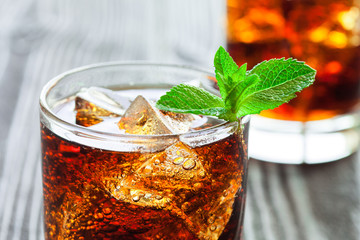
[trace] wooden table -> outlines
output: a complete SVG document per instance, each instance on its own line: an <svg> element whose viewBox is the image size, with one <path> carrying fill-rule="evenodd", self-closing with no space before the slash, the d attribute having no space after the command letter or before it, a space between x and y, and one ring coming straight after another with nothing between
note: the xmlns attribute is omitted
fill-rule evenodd
<svg viewBox="0 0 360 240"><path fill-rule="evenodd" d="M51 78L69 69L92 63L117 60L142 60L193 65L212 70L212 58L219 45L224 43L225 38L223 25L225 8L224 2L217 0L133 0L129 1L123 0L63 0L59 1L37 0L1 0L0 5L0 235L0 240L27 239L42 239L42 194L38 99L41 88ZM271 240L338 239L351 240L360 239L360 172L359 155L355 154L340 161L319 165L280 165L251 160L248 183L248 194L245 221L245 240Z"/></svg>
<svg viewBox="0 0 360 240"><path fill-rule="evenodd" d="M252 159L249 171L247 203L244 226L246 239L327 239L360 239L360 171L359 156L358 153L336 162L316 165L282 165L257 161Z"/></svg>

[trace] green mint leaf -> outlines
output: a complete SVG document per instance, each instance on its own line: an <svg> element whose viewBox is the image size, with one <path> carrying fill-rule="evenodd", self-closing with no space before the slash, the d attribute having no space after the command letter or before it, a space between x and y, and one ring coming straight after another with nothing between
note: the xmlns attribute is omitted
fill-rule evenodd
<svg viewBox="0 0 360 240"><path fill-rule="evenodd" d="M294 94L309 86L314 82L316 71L302 62L300 62L294 59L283 59L272 59L268 61L265 61L257 65L251 70L248 72L248 76L257 75L259 80L247 87L240 95L236 102L237 117L245 116L246 115L259 113L263 110L272 109L277 107L297 96Z"/></svg>
<svg viewBox="0 0 360 240"><path fill-rule="evenodd" d="M254 75L250 75L246 76L244 80L236 84L225 99L224 100L227 107L228 109L230 105L230 108L231 112L237 115L237 113L239 110L241 106L240 104L242 103L241 100L242 97L244 92L259 81L260 81L259 77L257 75L253 74Z"/></svg>
<svg viewBox="0 0 360 240"><path fill-rule="evenodd" d="M209 92L197 87L185 84L181 84L174 87L159 99L156 104L156 107L161 110L182 113L191 113L196 114L216 116L223 119L230 120L234 121L237 118L233 119L229 118L229 116L234 117L231 113L230 116L225 107L223 100L219 97Z"/></svg>
<svg viewBox="0 0 360 240"><path fill-rule="evenodd" d="M222 97L223 98L225 98L235 82L235 81L239 80L237 78L233 78L231 77L235 74L234 73L238 72L238 74L242 73L243 70L239 72L238 69L239 68L228 53L223 47L220 47L217 51L215 55L214 60L215 71L218 87L219 85L219 90ZM246 64L245 66L245 70L243 73L244 75L246 72Z"/></svg>
<svg viewBox="0 0 360 240"><path fill-rule="evenodd" d="M239 86L246 86L247 84L245 80L246 76L246 70L247 64L244 64L230 76L225 80L229 83L229 87L230 88L226 89L226 94L223 94L222 97L225 103L226 108L232 110L232 104L230 96L233 92L237 92L237 88L239 88Z"/></svg>
<svg viewBox="0 0 360 240"><path fill-rule="evenodd" d="M292 59L272 59L258 64L248 72L246 63L239 68L223 47L220 47L216 53L214 60L215 72L218 83L221 98L197 87L181 84L172 88L172 89L159 99L156 105L161 110L183 113L190 113L215 116L230 121L234 121L246 115L259 113L263 110L272 109L277 107L295 97L296 93L314 83L316 71L302 62Z"/></svg>

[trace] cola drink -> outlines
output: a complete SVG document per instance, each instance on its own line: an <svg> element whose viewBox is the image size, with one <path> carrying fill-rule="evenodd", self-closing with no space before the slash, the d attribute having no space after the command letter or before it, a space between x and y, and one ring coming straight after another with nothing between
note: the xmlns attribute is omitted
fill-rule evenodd
<svg viewBox="0 0 360 240"><path fill-rule="evenodd" d="M45 239L202 239L206 240L225 239L241 239L244 208L246 198L248 118L244 118L239 122L230 123L216 118L159 111L154 106L159 89L146 88L131 90L113 86L113 90L91 87L91 89L81 89L58 101L53 101L51 105L42 100L41 117L42 163L44 205ZM113 94L118 94L123 104L117 104L118 98ZM49 107L51 114L44 109Z"/></svg>
<svg viewBox="0 0 360 240"><path fill-rule="evenodd" d="M327 1L317 0L258 0L254 1L236 0L228 0L227 48L230 54L238 64L248 63L248 68L251 68L259 62L273 58L292 57L305 62L312 67L317 70L316 80L314 84L300 93L296 98L274 110L263 111L262 115L271 118L296 121L307 121L327 119L332 117L349 113L359 109L360 91L360 13L358 1L331 0Z"/></svg>

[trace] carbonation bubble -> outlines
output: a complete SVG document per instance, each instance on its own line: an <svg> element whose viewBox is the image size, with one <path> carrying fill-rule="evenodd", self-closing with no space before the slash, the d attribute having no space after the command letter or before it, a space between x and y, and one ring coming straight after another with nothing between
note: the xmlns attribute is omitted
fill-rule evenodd
<svg viewBox="0 0 360 240"><path fill-rule="evenodd" d="M194 188L199 189L201 189L203 186L203 184L198 182L194 184Z"/></svg>
<svg viewBox="0 0 360 240"><path fill-rule="evenodd" d="M146 166L144 170L144 174L149 175L152 173L152 169L151 166Z"/></svg>
<svg viewBox="0 0 360 240"><path fill-rule="evenodd" d="M193 159L189 159L187 160L183 163L183 167L185 170L189 170L193 169L196 165L196 163Z"/></svg>
<svg viewBox="0 0 360 240"><path fill-rule="evenodd" d="M182 206L181 207L184 211L188 210L190 206L190 203L188 202L184 202Z"/></svg>
<svg viewBox="0 0 360 240"><path fill-rule="evenodd" d="M136 202L138 202L140 200L140 196L138 195L137 195L133 197L133 201Z"/></svg>
<svg viewBox="0 0 360 240"><path fill-rule="evenodd" d="M100 220L103 219L103 214L101 213L97 213L95 216L95 218Z"/></svg>
<svg viewBox="0 0 360 240"><path fill-rule="evenodd" d="M104 207L103 212L106 216L107 215L111 214L112 211L111 208L107 208L109 207L105 208Z"/></svg>
<svg viewBox="0 0 360 240"><path fill-rule="evenodd" d="M214 225L213 224L210 228L211 231L215 231L217 227Z"/></svg>
<svg viewBox="0 0 360 240"><path fill-rule="evenodd" d="M154 162L155 165L159 165L160 164L160 160L158 159L157 158Z"/></svg>
<svg viewBox="0 0 360 240"><path fill-rule="evenodd" d="M157 195L156 194L155 199L160 200L164 197L160 195Z"/></svg>
<svg viewBox="0 0 360 240"><path fill-rule="evenodd" d="M214 223L215 220L214 217L209 217L208 222L210 224Z"/></svg>

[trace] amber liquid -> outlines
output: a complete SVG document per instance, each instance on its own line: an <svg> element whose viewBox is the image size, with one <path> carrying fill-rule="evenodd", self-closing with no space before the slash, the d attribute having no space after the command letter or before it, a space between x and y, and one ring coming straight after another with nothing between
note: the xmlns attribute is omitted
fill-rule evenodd
<svg viewBox="0 0 360 240"><path fill-rule="evenodd" d="M257 0L253 1L237 0L228 0L228 42L227 47L230 54L238 64L248 63L248 70L259 62L273 58L292 57L305 62L317 71L315 84L299 93L297 98L273 110L263 111L262 115L267 117L288 120L305 121L326 119L353 111L358 109L360 97L360 33L357 25L360 18L359 8L351 1L317 0Z"/></svg>
<svg viewBox="0 0 360 240"><path fill-rule="evenodd" d="M235 133L222 140L203 146L191 149L180 143L172 154L180 155L169 163L166 155L170 152L145 153L108 151L64 140L42 125L43 187L45 212L45 235L47 240L54 239L206 239L241 239L241 217L245 200L244 185L242 185L247 166L246 144L243 138ZM182 158L197 160L196 164L187 162L181 164Z"/></svg>

